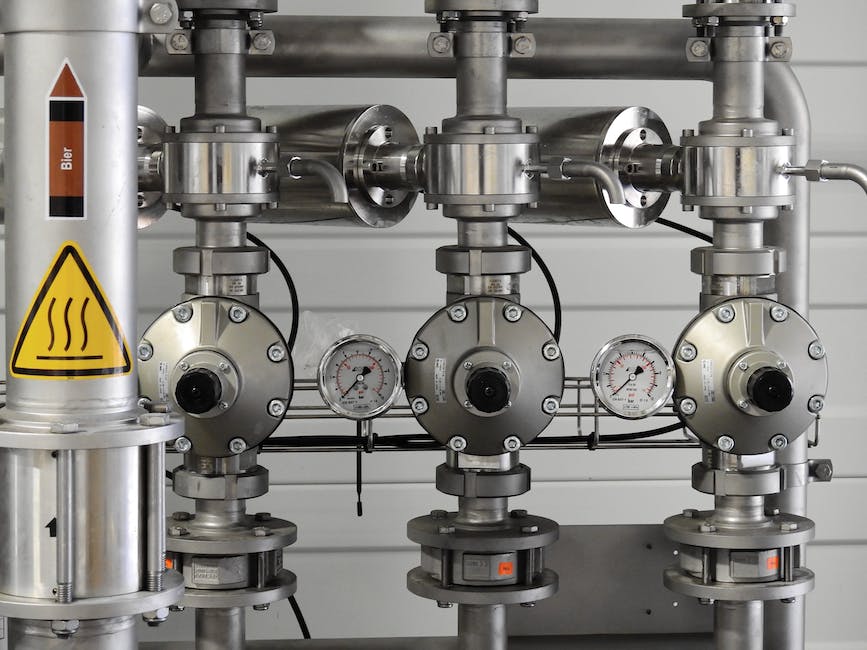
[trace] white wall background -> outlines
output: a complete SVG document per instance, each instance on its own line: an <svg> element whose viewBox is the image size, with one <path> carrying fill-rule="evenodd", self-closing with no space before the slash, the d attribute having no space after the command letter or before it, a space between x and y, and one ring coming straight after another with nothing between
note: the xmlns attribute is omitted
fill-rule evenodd
<svg viewBox="0 0 867 650"><path fill-rule="evenodd" d="M353 454L264 456L272 478L272 493L249 505L295 521L299 527L299 541L286 555L285 564L299 575L299 598L315 637L449 635L454 633L456 614L407 593L404 573L418 562L418 548L405 539L405 521L437 507L453 508L456 501L435 491L432 476L442 454L379 454L365 458L365 518L355 518ZM839 183L814 187L813 214L812 321L827 345L833 380L822 427L822 446L814 453L835 459L835 482L810 488L811 512L820 532L809 553L809 566L817 572L817 588L807 601L810 648L867 649L864 584L867 568L867 443L865 439L867 376L865 257L867 203L858 189ZM519 227L547 260L558 281L564 304L563 348L569 374L586 375L594 351L612 336L638 330L671 344L696 310L700 279L689 272L689 251L697 242L656 225L636 234L615 229ZM434 270L434 249L454 241L454 224L420 206L398 227L381 233L310 227L250 226L286 260L298 286L303 309L387 339L403 354L417 329L444 301L444 278ZM707 506L708 499L690 489L688 475L697 452L531 452L522 455L534 472L533 490L514 504L566 524L656 523L686 507ZM867 94L867 44L861 31L867 16L867 3L854 0L802 0L790 31L796 46L795 68L811 101L815 157L866 164L867 129L862 120ZM568 106L647 105L661 114L674 135L710 116L710 85L690 82L514 81L510 87L510 105ZM250 80L250 104L393 104L406 112L419 130L454 113L454 89L452 80ZM140 329L178 297L183 281L171 272L171 249L190 241L191 225L172 213L140 237ZM542 16L679 18L682 0L544 0ZM422 1L284 0L282 13L420 15ZM140 103L153 107L171 123L192 112L192 83L188 80L142 80ZM249 613L248 630L253 638L296 637L298 628L284 602L265 614ZM289 324L288 297L276 271L261 281L264 309L285 329ZM549 293L537 270L523 278L523 301L551 322ZM609 284L598 283L596 269L615 255L638 258L637 272ZM143 631L144 640L191 638L192 614L184 613L159 629ZM280 433L354 433L352 424L339 422L330 426L285 426ZM676 198L666 216L701 227L694 213L681 213ZM409 422L379 431L417 431L415 423ZM168 510L192 507L173 497Z"/></svg>

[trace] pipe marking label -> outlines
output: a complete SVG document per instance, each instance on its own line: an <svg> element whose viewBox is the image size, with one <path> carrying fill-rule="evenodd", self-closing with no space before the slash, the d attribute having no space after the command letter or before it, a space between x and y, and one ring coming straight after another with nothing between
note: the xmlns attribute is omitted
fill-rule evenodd
<svg viewBox="0 0 867 650"><path fill-rule="evenodd" d="M67 242L62 245L32 301L15 341L10 367L11 376L34 379L87 379L105 376L129 374L133 368L128 344L114 312L81 249L76 242Z"/></svg>
<svg viewBox="0 0 867 650"><path fill-rule="evenodd" d="M64 60L48 98L47 176L48 180L47 219L86 219L86 97L68 60Z"/></svg>

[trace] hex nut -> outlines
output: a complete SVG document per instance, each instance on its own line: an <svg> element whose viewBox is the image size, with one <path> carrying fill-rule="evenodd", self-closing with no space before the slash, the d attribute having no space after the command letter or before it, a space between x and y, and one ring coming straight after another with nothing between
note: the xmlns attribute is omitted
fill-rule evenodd
<svg viewBox="0 0 867 650"><path fill-rule="evenodd" d="M242 454L247 448L247 443L243 438L237 437L230 440L228 444L228 450L234 454Z"/></svg>
<svg viewBox="0 0 867 650"><path fill-rule="evenodd" d="M464 437L460 436L453 436L448 442L449 448L456 452L460 452L467 448L467 441Z"/></svg>
<svg viewBox="0 0 867 650"><path fill-rule="evenodd" d="M80 627L80 621L76 619L71 619L69 620L55 620L51 621L51 630L57 637L64 638L68 637L76 633Z"/></svg>
<svg viewBox="0 0 867 650"><path fill-rule="evenodd" d="M141 341L137 348L137 356L140 361L146 361L150 360L153 356L154 352L153 346L147 341Z"/></svg>
<svg viewBox="0 0 867 650"><path fill-rule="evenodd" d="M176 321L182 323L186 323L190 321L193 314L193 310L191 306L186 304L181 304L172 309L173 315Z"/></svg>
<svg viewBox="0 0 867 650"><path fill-rule="evenodd" d="M149 16L152 22L157 25L165 25L169 23L174 15L171 7L168 3L162 2L156 2L149 8Z"/></svg>
<svg viewBox="0 0 867 650"><path fill-rule="evenodd" d="M175 440L174 445L175 450L181 453L185 453L189 452L192 448L192 442L188 438L184 437L180 437Z"/></svg>
<svg viewBox="0 0 867 650"><path fill-rule="evenodd" d="M248 310L243 307L239 305L233 305L229 310L228 315L230 320L234 323L239 324L244 322L247 318L249 314Z"/></svg>
<svg viewBox="0 0 867 650"><path fill-rule="evenodd" d="M267 356L270 361L277 363L282 362L286 357L286 350L282 345L278 344L272 344L267 351ZM221 369L222 369L222 364L220 365Z"/></svg>
<svg viewBox="0 0 867 650"><path fill-rule="evenodd" d="M679 355L681 359L686 362L690 362L696 359L698 355L697 348L692 344L688 342L682 344L679 350Z"/></svg>
<svg viewBox="0 0 867 650"><path fill-rule="evenodd" d="M713 533L717 532L717 527L709 522L703 522L700 526L700 532L707 533Z"/></svg>
<svg viewBox="0 0 867 650"><path fill-rule="evenodd" d="M429 407L427 401L422 397L417 397L412 400L411 404L411 408L414 414L421 415L427 412Z"/></svg>
<svg viewBox="0 0 867 650"><path fill-rule="evenodd" d="M189 530L182 526L171 526L168 531L170 536L184 536L189 535Z"/></svg>
<svg viewBox="0 0 867 650"><path fill-rule="evenodd" d="M268 404L268 413L272 416L276 418L281 417L285 414L286 410L286 406L283 400L277 399L272 399Z"/></svg>
<svg viewBox="0 0 867 650"><path fill-rule="evenodd" d="M523 310L519 306L515 305L507 305L503 310L503 315L505 319L509 322L513 323L518 322L521 318L523 314Z"/></svg>
<svg viewBox="0 0 867 650"><path fill-rule="evenodd" d="M427 345L422 342L416 342L413 346L411 350L411 357L418 361L422 361L426 359L429 355L429 349Z"/></svg>
<svg viewBox="0 0 867 650"><path fill-rule="evenodd" d="M182 511L177 511L172 513L172 519L176 521L187 521L192 520L193 516L190 512Z"/></svg>
<svg viewBox="0 0 867 650"><path fill-rule="evenodd" d="M531 534L536 533L540 530L539 529L538 525L530 525L526 526L522 526L521 528L521 532L525 534Z"/></svg>
<svg viewBox="0 0 867 650"><path fill-rule="evenodd" d="M448 609L453 607L453 603L442 601L437 601L437 605L439 608Z"/></svg>
<svg viewBox="0 0 867 650"><path fill-rule="evenodd" d="M436 509L431 511L430 516L434 519L445 519L448 515L448 511L440 509Z"/></svg>

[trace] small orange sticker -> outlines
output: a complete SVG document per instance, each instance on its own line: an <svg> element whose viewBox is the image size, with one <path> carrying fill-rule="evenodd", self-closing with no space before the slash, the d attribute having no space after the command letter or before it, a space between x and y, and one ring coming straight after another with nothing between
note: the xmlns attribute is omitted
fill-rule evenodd
<svg viewBox="0 0 867 650"><path fill-rule="evenodd" d="M500 562L498 568L498 575L503 576L509 576L513 575L514 571L514 562Z"/></svg>
<svg viewBox="0 0 867 650"><path fill-rule="evenodd" d="M174 566L174 562L173 559L167 557L165 560L165 566L166 570L173 570Z"/></svg>
<svg viewBox="0 0 867 650"><path fill-rule="evenodd" d="M774 571L778 570L780 565L779 556L774 556L767 559L767 570Z"/></svg>

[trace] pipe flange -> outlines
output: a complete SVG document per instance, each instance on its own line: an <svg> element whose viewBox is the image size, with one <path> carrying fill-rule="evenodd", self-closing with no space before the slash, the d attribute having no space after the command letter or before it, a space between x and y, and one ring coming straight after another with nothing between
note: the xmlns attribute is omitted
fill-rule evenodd
<svg viewBox="0 0 867 650"><path fill-rule="evenodd" d="M750 549L766 549L792 547L806 544L815 537L815 525L812 520L789 514L782 514L767 518L764 522L750 526L742 525L731 525L715 520L713 511L696 512L688 511L689 515L681 514L667 518L664 523L666 536L674 542L700 548L737 550Z"/></svg>
<svg viewBox="0 0 867 650"><path fill-rule="evenodd" d="M756 276L776 275L785 271L785 251L781 249L765 248L754 250L728 250L709 247L701 247L691 251L691 272L701 275L712 275L735 276L751 275Z"/></svg>
<svg viewBox="0 0 867 650"><path fill-rule="evenodd" d="M754 496L778 494L786 487L785 478L786 474L780 465L765 469L758 469L747 472L733 472L722 469L712 469L702 463L698 463L692 466L692 486L697 491L718 496Z"/></svg>
<svg viewBox="0 0 867 650"><path fill-rule="evenodd" d="M276 326L263 314L248 305L224 298L208 297L187 301L164 313L145 332L142 342L150 346L151 354L139 362L140 392L151 401L170 404L173 410L186 414L185 435L192 443L192 451L199 456L226 457L239 453L228 444L241 433L247 448L256 447L280 425L292 392L292 374L291 355L285 354L277 361L270 359L269 350L277 345L285 350L285 342Z"/></svg>
<svg viewBox="0 0 867 650"><path fill-rule="evenodd" d="M664 571L664 584L670 590L683 595L703 599L738 602L782 600L804 596L814 590L815 577L812 571L802 568L795 569L791 583L782 581L749 583L724 583L716 582L704 583L702 579L685 572L674 566Z"/></svg>
<svg viewBox="0 0 867 650"><path fill-rule="evenodd" d="M488 275L511 275L527 273L531 268L531 254L528 248L517 246L508 246L492 249L471 248L453 245L439 248L436 252L436 270L444 274L473 276Z"/></svg>
<svg viewBox="0 0 867 650"><path fill-rule="evenodd" d="M173 269L175 273L183 275L205 275L210 276L227 275L260 275L268 272L268 251L259 247L211 248L183 247L174 250L173 257Z"/></svg>
<svg viewBox="0 0 867 650"><path fill-rule="evenodd" d="M436 470L436 486L438 491L455 496L477 498L512 497L527 493L530 488L530 468L522 464L508 470L495 472L485 471L465 471L451 467L446 464L440 464Z"/></svg>
<svg viewBox="0 0 867 650"><path fill-rule="evenodd" d="M24 424L12 420L0 419L0 447L7 448L60 451L61 450L84 450L111 449L147 446L163 442L170 442L184 434L184 422L180 417L162 413L148 413L141 415L137 422L123 422L89 426L71 425L75 429L57 433L54 425L47 423ZM59 428L71 428L68 424Z"/></svg>
<svg viewBox="0 0 867 650"><path fill-rule="evenodd" d="M257 466L244 474L208 475L199 474L180 467L173 471L172 482L173 490L178 496L194 499L217 500L251 499L267 494L269 487L269 473L267 469L261 466Z"/></svg>
<svg viewBox="0 0 867 650"><path fill-rule="evenodd" d="M473 605L491 605L502 604L511 605L541 601L554 595L559 587L559 576L551 569L543 569L530 584L518 585L475 587L453 585L449 587L443 587L441 580L435 578L421 567L416 567L407 574L407 588L415 595L440 602Z"/></svg>
<svg viewBox="0 0 867 650"><path fill-rule="evenodd" d="M168 534L166 547L169 552L197 555L240 555L278 550L294 544L297 539L297 527L291 522L273 517L266 522L259 521L253 516L247 515L242 522L229 528L198 525L194 516L188 520L180 523L170 518L167 521Z"/></svg>
<svg viewBox="0 0 867 650"><path fill-rule="evenodd" d="M183 594L180 604L185 607L207 609L218 608L249 607L277 602L286 599L297 592L297 578L295 574L285 569L278 572L268 585L261 587L253 587L225 590L213 590L187 589Z"/></svg>
<svg viewBox="0 0 867 650"><path fill-rule="evenodd" d="M407 523L407 534L409 539L424 547L469 552L490 553L523 551L551 546L559 537L559 525L552 520L516 511L521 516L513 516L498 524L482 527L475 525L465 525L459 522L459 512L448 513L436 511L434 514L417 517Z"/></svg>
<svg viewBox="0 0 867 650"><path fill-rule="evenodd" d="M534 14L539 12L539 0L425 0L425 13L439 14L443 12L501 12Z"/></svg>
<svg viewBox="0 0 867 650"><path fill-rule="evenodd" d="M9 618L42 620L103 619L135 615L166 608L180 601L184 592L184 584L182 576L174 571L167 571L163 577L163 590L158 592L141 591L132 593L81 599L65 604L60 604L53 600L17 597L7 594L0 593L0 616Z"/></svg>
<svg viewBox="0 0 867 650"><path fill-rule="evenodd" d="M534 313L518 304L501 298L473 297L458 301L436 313L419 331L412 346L422 343L430 350L426 359L418 360L409 355L405 364L406 393L410 403L421 397L429 407L423 412L414 412L416 419L436 440L446 446L453 437L462 437L467 445L458 451L468 454L492 456L513 450L504 448L506 439L515 436L524 446L544 430L556 414L556 409L546 408L547 401L553 398L559 402L563 392L564 366L562 355L547 359L544 353L548 345L556 345L549 329Z"/></svg>
<svg viewBox="0 0 867 650"><path fill-rule="evenodd" d="M278 0L178 0L177 4L180 10L185 11L215 10L236 11L250 11L268 13L273 13L278 11Z"/></svg>
<svg viewBox="0 0 867 650"><path fill-rule="evenodd" d="M787 3L768 3L730 2L717 0L713 2L702 2L698 4L688 4L683 6L683 16L689 18L705 18L709 17L730 18L764 18L769 19L782 17L789 18L797 16L796 5Z"/></svg>
<svg viewBox="0 0 867 650"><path fill-rule="evenodd" d="M697 408L682 413L685 425L706 444L726 452L741 455L764 454L789 444L809 428L824 403L828 378L827 360L825 356L815 359L810 354L810 349L820 338L804 317L777 302L762 298L737 298L719 304L701 314L688 325L674 346L678 350L688 343L698 351L694 360L686 361L678 357L674 400L677 405L689 399ZM766 364L757 370L751 361L756 353L769 354ZM745 373L747 385L745 396L733 388ZM724 439L728 448L721 447L719 441Z"/></svg>

